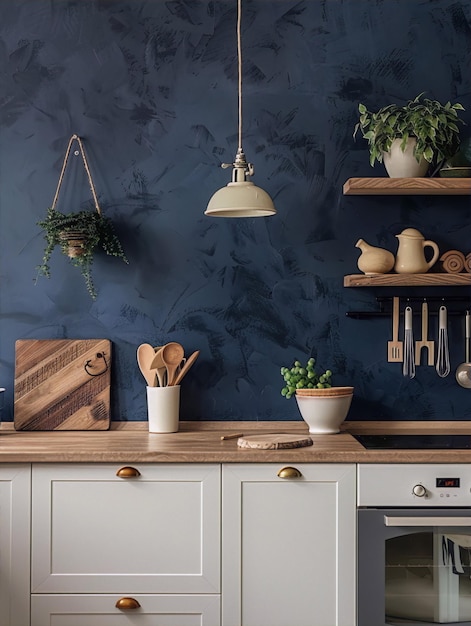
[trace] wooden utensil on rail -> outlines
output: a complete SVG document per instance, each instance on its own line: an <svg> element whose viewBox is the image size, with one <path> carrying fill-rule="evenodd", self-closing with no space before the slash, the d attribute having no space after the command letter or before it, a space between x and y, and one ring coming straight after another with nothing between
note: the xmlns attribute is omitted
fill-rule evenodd
<svg viewBox="0 0 471 626"><path fill-rule="evenodd" d="M198 350L189 356L186 362L182 367L180 371L175 378L172 385L178 385L196 360L199 355L200 351Z"/></svg>
<svg viewBox="0 0 471 626"><path fill-rule="evenodd" d="M434 363L434 341L430 340L427 340L428 332L428 307L427 302L422 302L422 339L415 342L415 361L416 365L420 365L421 357L421 350L424 346L428 351L428 365L433 367Z"/></svg>
<svg viewBox="0 0 471 626"><path fill-rule="evenodd" d="M393 297L393 314L392 318L393 324L392 341L388 341L388 362L403 362L403 342L399 340L399 297Z"/></svg>

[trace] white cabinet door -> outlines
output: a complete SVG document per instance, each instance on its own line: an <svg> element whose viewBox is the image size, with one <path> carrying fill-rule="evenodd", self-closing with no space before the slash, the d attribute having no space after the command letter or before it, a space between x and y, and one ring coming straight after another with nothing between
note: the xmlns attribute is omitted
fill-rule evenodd
<svg viewBox="0 0 471 626"><path fill-rule="evenodd" d="M208 464L146 464L133 466L138 470L138 476L116 476L121 465L105 464L41 464L33 465L32 527L32 593L39 593L194 593L220 593L220 466Z"/></svg>
<svg viewBox="0 0 471 626"><path fill-rule="evenodd" d="M32 597L32 619L31 626L220 626L220 600L218 595L181 596L177 595L170 596L133 595L132 599L138 603L138 608L123 610L116 608L116 602L120 599L120 595L49 595L46 594Z"/></svg>
<svg viewBox="0 0 471 626"><path fill-rule="evenodd" d="M331 464L300 464L295 467L302 475L296 478L281 478L276 474L284 466L277 464L227 464L223 466L222 559L222 626L353 626L356 622L355 611L356 480L355 465Z"/></svg>
<svg viewBox="0 0 471 626"><path fill-rule="evenodd" d="M0 626L27 626L29 622L29 608L30 604L29 591L30 565L30 532L31 468L29 464L1 464L0 469Z"/></svg>

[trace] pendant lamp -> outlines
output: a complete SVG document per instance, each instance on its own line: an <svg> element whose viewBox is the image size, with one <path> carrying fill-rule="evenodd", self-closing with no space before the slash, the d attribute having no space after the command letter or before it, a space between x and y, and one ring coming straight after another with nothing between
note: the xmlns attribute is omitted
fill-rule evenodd
<svg viewBox="0 0 471 626"><path fill-rule="evenodd" d="M238 144L238 148L233 165L232 180L224 187L218 190L210 199L205 214L216 217L263 217L277 214L272 200L268 193L248 180L254 173L253 165L247 162L242 146L242 65L241 42L241 24L242 0L238 0L237 29L238 73ZM231 164L223 163L222 168L231 168Z"/></svg>

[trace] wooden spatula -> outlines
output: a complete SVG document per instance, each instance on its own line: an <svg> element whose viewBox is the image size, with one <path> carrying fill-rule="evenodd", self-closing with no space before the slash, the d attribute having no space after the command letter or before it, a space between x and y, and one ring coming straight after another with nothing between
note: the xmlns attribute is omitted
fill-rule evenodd
<svg viewBox="0 0 471 626"><path fill-rule="evenodd" d="M434 341L427 340L428 330L428 307L427 302L423 302L422 307L422 339L415 342L415 361L416 365L420 365L421 357L421 350L425 347L428 351L428 365L433 367L434 363Z"/></svg>
<svg viewBox="0 0 471 626"><path fill-rule="evenodd" d="M152 370L150 366L155 354L154 349L150 344L144 343L139 345L137 349L137 359L141 372L144 377L146 381L148 386L156 386L156 375L154 370Z"/></svg>
<svg viewBox="0 0 471 626"><path fill-rule="evenodd" d="M182 367L172 383L172 385L179 385L181 381L200 354L200 350L196 350L198 351L193 352Z"/></svg>
<svg viewBox="0 0 471 626"><path fill-rule="evenodd" d="M403 362L403 342L399 340L399 297L393 297L393 313L392 317L393 325L392 337L392 341L388 341L388 362Z"/></svg>

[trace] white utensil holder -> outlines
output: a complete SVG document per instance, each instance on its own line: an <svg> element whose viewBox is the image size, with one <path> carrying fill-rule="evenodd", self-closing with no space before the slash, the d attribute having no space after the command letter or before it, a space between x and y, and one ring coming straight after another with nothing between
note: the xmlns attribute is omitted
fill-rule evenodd
<svg viewBox="0 0 471 626"><path fill-rule="evenodd" d="M149 432L158 433L173 433L178 431L179 427L180 393L180 384L175 386L157 387L151 387L147 386L147 400L148 414Z"/></svg>

